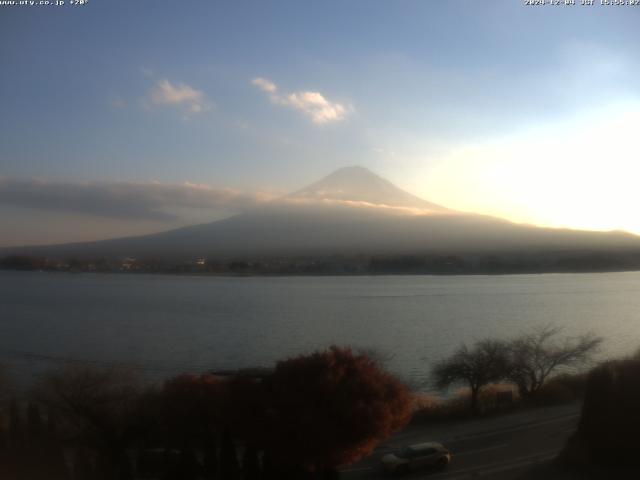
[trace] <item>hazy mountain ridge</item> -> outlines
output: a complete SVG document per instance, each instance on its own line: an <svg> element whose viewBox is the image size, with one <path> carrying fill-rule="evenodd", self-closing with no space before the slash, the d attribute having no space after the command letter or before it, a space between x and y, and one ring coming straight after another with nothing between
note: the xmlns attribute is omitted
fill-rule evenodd
<svg viewBox="0 0 640 480"><path fill-rule="evenodd" d="M520 225L497 218L453 211L411 195L362 167L346 167L317 182L287 196L284 202L277 202L222 220L144 236L59 245L10 248L0 249L0 255L21 254L55 257L152 257L160 259L192 259L196 257L219 258L273 256L331 255L464 254L487 254L501 252L640 251L640 237L620 232L591 232ZM375 206L399 207L424 211L422 215L402 214ZM366 204L366 208L357 207L359 203Z"/></svg>
<svg viewBox="0 0 640 480"><path fill-rule="evenodd" d="M343 167L326 177L310 185L287 196L286 199L295 200L324 201L329 200L349 202L360 202L373 205L399 207L428 211L436 213L453 213L453 211L442 206L424 200L397 187L390 182L367 169L359 166Z"/></svg>

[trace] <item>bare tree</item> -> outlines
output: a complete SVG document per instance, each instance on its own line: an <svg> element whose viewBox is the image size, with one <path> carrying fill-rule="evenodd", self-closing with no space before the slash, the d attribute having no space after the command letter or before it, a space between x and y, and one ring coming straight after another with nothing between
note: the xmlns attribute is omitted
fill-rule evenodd
<svg viewBox="0 0 640 480"><path fill-rule="evenodd" d="M432 376L438 388L443 389L458 383L467 385L471 390L470 407L473 413L478 413L478 399L480 391L485 385L501 380L506 376L508 363L508 350L504 342L489 339L476 342L471 349L464 344L450 357L442 360L435 365L432 371Z"/></svg>
<svg viewBox="0 0 640 480"><path fill-rule="evenodd" d="M90 366L75 365L47 374L35 389L35 397L53 413L59 421L65 436L81 445L88 446L98 453L99 468L106 477L116 479L127 478L126 472L128 467L126 450L135 434L139 388L135 378L129 371L118 368L101 368Z"/></svg>
<svg viewBox="0 0 640 480"><path fill-rule="evenodd" d="M565 338L561 340L556 340L562 328L547 325L536 329L530 333L516 338L509 343L509 372L508 379L518 386L521 397L528 397L533 395L538 391L553 372L562 367L578 367L589 361L599 348L603 339L590 333L574 338Z"/></svg>

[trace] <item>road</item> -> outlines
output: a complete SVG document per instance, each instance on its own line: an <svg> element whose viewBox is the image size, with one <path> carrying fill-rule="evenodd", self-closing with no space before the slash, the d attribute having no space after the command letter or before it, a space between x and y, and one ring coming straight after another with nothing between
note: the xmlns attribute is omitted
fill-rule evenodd
<svg viewBox="0 0 640 480"><path fill-rule="evenodd" d="M453 480L475 478L487 478L504 480L516 478L533 466L549 461L557 455L577 425L579 414L579 404L565 406L542 408L490 419L482 419L446 425L424 426L411 427L390 439L379 447L373 455L343 470L341 478L348 480L378 479L389 478L379 470L379 461L381 456L402 446L427 441L441 441L453 454L453 459L447 470L436 472L410 472L404 479Z"/></svg>

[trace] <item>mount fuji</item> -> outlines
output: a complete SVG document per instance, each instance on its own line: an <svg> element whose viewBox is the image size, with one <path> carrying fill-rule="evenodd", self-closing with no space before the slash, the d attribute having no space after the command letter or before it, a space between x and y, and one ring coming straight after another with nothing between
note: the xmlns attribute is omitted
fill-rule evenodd
<svg viewBox="0 0 640 480"><path fill-rule="evenodd" d="M545 228L513 223L502 219L452 210L412 195L363 167L345 167L310 185L277 200L225 219L149 235L61 245L5 248L0 250L0 255L22 254L55 257L92 257L119 258L128 256L176 260L200 257L215 258L315 255L395 255L399 254L470 255L559 252L640 252L640 237L622 232L598 232Z"/></svg>

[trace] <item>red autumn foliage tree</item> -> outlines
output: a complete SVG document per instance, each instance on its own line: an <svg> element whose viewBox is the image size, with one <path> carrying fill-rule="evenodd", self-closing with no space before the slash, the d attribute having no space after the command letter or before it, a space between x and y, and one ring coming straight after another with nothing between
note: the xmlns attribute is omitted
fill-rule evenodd
<svg viewBox="0 0 640 480"><path fill-rule="evenodd" d="M406 425L411 416L412 405L410 391L392 375L381 368L378 363L365 354L357 354L348 349L333 346L328 350L279 362L273 374L266 381L265 388L269 400L268 417L271 435L268 450L277 462L283 464L294 462L298 465L313 471L332 468L354 462L371 453L379 442Z"/></svg>

